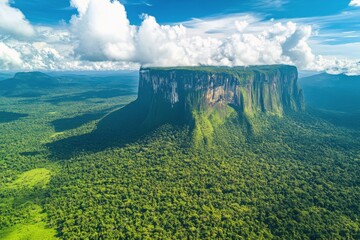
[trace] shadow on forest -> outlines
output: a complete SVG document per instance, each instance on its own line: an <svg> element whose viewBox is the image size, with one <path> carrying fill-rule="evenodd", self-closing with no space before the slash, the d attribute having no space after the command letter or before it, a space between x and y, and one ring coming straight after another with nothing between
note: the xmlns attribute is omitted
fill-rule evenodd
<svg viewBox="0 0 360 240"><path fill-rule="evenodd" d="M90 133L78 136L75 136L60 140L47 144L47 146L51 153L54 160L59 159L65 160L82 153L94 153L102 151L109 148L120 147L138 140L139 138L144 136L163 124L169 123L175 126L181 126L184 124L188 124L191 130L194 126L193 120L188 117L182 117L186 114L177 115L170 112L153 114L153 109L149 108L147 102L135 101L116 111L112 112L99 121L95 130ZM250 122L245 118L238 118L239 124L246 126L244 130L246 134L251 134L252 131ZM163 118L156 118L162 114Z"/></svg>
<svg viewBox="0 0 360 240"><path fill-rule="evenodd" d="M46 102L54 104L58 104L64 102L83 101L88 99L97 98L107 99L110 98L122 96L126 96L135 95L133 94L137 93L130 89L113 89L109 90L91 91L89 91L72 95L68 95L56 97L54 97L50 99L44 101Z"/></svg>
<svg viewBox="0 0 360 240"><path fill-rule="evenodd" d="M84 152L89 153L95 153L113 147L119 147L137 140L140 136L144 134L145 130L140 127L146 115L146 111L142 111L141 107L137 106L137 102L135 101L124 107L109 114L99 121L96 128L93 132L79 136L75 136L60 140L47 144L47 146L51 152L53 159L66 159Z"/></svg>
<svg viewBox="0 0 360 240"><path fill-rule="evenodd" d="M52 122L51 123L54 127L56 132L62 132L68 130L77 128L92 121L97 120L104 116L104 115L114 109L110 108L110 109L106 109L102 111L93 113L90 113L70 118L59 119ZM121 108L125 105L120 105Z"/></svg>
<svg viewBox="0 0 360 240"><path fill-rule="evenodd" d="M29 116L28 114L24 114L11 112L0 111L0 123L6 123L18 120L18 119Z"/></svg>

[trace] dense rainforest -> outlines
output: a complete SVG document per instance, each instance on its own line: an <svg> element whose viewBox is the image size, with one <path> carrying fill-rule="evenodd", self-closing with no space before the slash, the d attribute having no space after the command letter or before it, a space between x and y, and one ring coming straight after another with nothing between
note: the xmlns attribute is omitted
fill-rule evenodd
<svg viewBox="0 0 360 240"><path fill-rule="evenodd" d="M318 115L314 109L280 115L264 113L248 117L246 122L231 105L221 111L211 110L193 112L196 122L194 126L166 123L146 133L130 138L119 138L116 132L101 136L100 122L106 117L108 124L116 124L118 119L111 119L111 113L136 99L136 89L137 75L128 74L120 77L95 78L68 76L65 87L58 86L51 90L41 89L35 97L16 90L16 94L8 93L0 99L0 239L245 239L360 239L360 140L358 128L341 126Z"/></svg>

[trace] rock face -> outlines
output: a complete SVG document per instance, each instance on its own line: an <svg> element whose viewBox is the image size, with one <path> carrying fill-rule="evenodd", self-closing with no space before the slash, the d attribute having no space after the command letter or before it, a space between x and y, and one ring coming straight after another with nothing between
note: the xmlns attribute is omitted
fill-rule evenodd
<svg viewBox="0 0 360 240"><path fill-rule="evenodd" d="M191 117L192 111L203 111L210 107L219 106L230 105L242 113L252 115L260 112L277 114L281 115L287 111L297 111L303 109L303 97L302 92L298 85L297 80L298 73L296 67L284 65L268 66L236 67L233 68L223 67L187 67L165 68L142 68L140 71L140 79L138 99L139 103L144 106L148 105L148 112L147 117L156 122L161 121L164 116L169 119L179 120L184 117Z"/></svg>
<svg viewBox="0 0 360 240"><path fill-rule="evenodd" d="M297 83L298 76L296 67L284 65L237 67L186 67L164 68L140 68L140 79L138 96L137 100L111 116L113 120L109 117L102 122L102 126L113 125L111 122L117 121L122 132L131 129L150 129L165 123L194 123L194 114L199 115L213 109L224 109L230 106L245 117L254 116L261 113L281 115L289 111L298 111L303 109L303 94Z"/></svg>

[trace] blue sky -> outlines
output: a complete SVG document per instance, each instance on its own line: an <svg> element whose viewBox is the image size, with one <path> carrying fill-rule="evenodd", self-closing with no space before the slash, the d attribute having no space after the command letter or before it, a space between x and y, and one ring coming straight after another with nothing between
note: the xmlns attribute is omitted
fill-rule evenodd
<svg viewBox="0 0 360 240"><path fill-rule="evenodd" d="M351 61L359 62L360 38L360 0L236 0L193 0L189 1L169 0L119 0L119 4L112 0L81 0L0 0L0 21L3 10L4 23L0 23L0 68L14 68L14 67L39 69L44 68L56 69L56 62L62 59L74 63L69 67L80 68L86 65L86 69L114 66L121 68L135 67L141 64L151 64L149 57L160 58L166 56L169 63L194 65L190 51L195 51L197 44L204 49L198 55L206 55L207 51L211 52L207 59L198 57L196 61L200 64L223 64L228 65L261 63L287 63L296 65L301 68L322 70L345 69ZM146 51L152 46L141 40L141 36L152 39L153 43L166 46L160 51ZM100 4L97 9L81 13L81 6ZM95 24L104 25L104 29L95 33L99 29L91 29ZM279 46L269 53L266 48L273 44ZM200 43L194 43L194 36L201 38ZM248 51L252 47L263 49L258 51ZM165 64L159 60L151 63L153 64ZM351 63L353 69L359 67ZM236 38L242 44L236 44ZM178 51L179 57L173 56ZM305 65L304 61L313 62ZM15 20L7 20L13 16ZM251 41L258 43L254 46ZM249 58L244 59L243 55Z"/></svg>
<svg viewBox="0 0 360 240"><path fill-rule="evenodd" d="M182 22L195 18L218 17L230 14L241 13L252 13L261 15L264 20L275 19L293 19L308 18L307 22L311 23L312 18L338 15L344 12L352 12L355 16L344 21L335 19L328 21L322 25L322 31L345 32L358 31L360 28L360 10L349 6L349 0L269 0L189 0L184 1L174 0L120 0L126 7L127 14L131 24L137 25L141 24L141 15L145 13L156 17L158 23L163 24L168 24ZM69 0L33 0L29 1L21 0L14 0L11 5L21 10L29 21L34 24L43 25L57 25L62 22L69 22L71 16L77 13L76 9L70 6ZM359 41L360 38L348 38L334 35L335 41L330 42L330 44L346 43ZM314 18L313 23L318 23Z"/></svg>
<svg viewBox="0 0 360 240"><path fill-rule="evenodd" d="M126 7L129 18L132 24L139 24L141 21L139 17L143 12L156 17L159 23L165 23L180 22L188 20L192 18L200 18L234 13L251 12L262 14L268 18L298 18L333 15L354 9L349 6L349 0L296 0L288 1L284 0L280 1L246 0L193 0L189 1L169 0L148 0L144 1L134 0L123 0L122 2ZM29 20L35 24L45 24L56 25L60 20L68 21L76 11L73 7L72 9L68 0L33 0L29 1L21 0L14 0L11 5L20 9Z"/></svg>

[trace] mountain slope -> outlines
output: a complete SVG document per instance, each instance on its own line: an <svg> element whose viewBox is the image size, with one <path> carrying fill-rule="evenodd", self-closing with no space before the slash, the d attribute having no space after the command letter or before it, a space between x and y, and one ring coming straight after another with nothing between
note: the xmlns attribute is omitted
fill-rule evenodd
<svg viewBox="0 0 360 240"><path fill-rule="evenodd" d="M221 118L225 117L229 114L230 108L237 112L238 116L246 120L260 113L281 116L289 111L303 110L303 101L302 92L297 83L297 69L291 66L281 65L268 66L236 67L187 67L165 68L144 68L140 70L140 80L138 98L135 102L103 119L99 124L98 129L110 131L118 130L124 134L127 130L130 136L137 131L147 131L165 123L180 124L188 124L195 127L197 122L202 116L214 114Z"/></svg>
<svg viewBox="0 0 360 240"><path fill-rule="evenodd" d="M49 217L49 225L58 231L58 237L66 239L80 238L132 239L359 239L359 154L360 144L358 131L336 127L331 124L287 104L286 98L275 102L285 110L280 113L263 107L261 91L251 91L253 84L243 92L249 93L253 92L251 104L250 113L227 97L211 94L224 86L213 87L219 78L214 78L213 83L201 82L198 77L191 77L195 83L199 81L204 88L191 88L188 93L173 90L164 77L159 76L162 72L157 72L146 85L150 95L106 116L99 124L93 122L82 128L67 130L59 134L48 128L47 140L51 159L60 167L49 183L44 208ZM276 82L276 86L283 83L284 95L301 101L301 91L296 87L298 95L288 93L288 83L296 83L296 76L285 71L280 79L293 75L292 81ZM72 111L77 108L82 110L85 102L70 102L59 106ZM198 67L192 71L190 76L200 76ZM182 82L180 73L175 79L180 87ZM266 83L259 82L255 85L261 89ZM48 112L48 104L44 104L44 113ZM279 96L273 88L269 93ZM184 118L178 111L188 113ZM97 107L103 103L95 102L93 106ZM124 139L124 133L133 139ZM44 114L39 113L39 117L43 118ZM34 103L37 108L39 101Z"/></svg>

